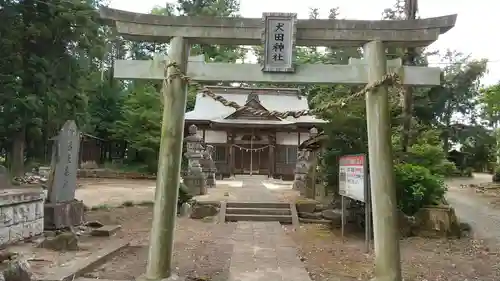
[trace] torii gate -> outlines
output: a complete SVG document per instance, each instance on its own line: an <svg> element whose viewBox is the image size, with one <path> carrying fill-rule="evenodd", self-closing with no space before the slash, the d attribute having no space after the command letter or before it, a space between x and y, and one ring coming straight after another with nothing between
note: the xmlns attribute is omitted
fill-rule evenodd
<svg viewBox="0 0 500 281"><path fill-rule="evenodd" d="M264 13L263 18L250 18L167 16L134 13L106 8L101 8L101 18L116 26L118 32L126 38L133 40L157 42L170 42L169 59L177 64L177 69L169 68L167 74L164 65L153 61L115 61L115 77L125 79L154 79L167 81L163 90L164 108L158 176L148 264L146 278L158 280L170 277L176 207L178 192L187 84L176 72L180 71L187 74L193 81L202 82L210 81L287 83L330 84L369 84L379 82L389 70L398 72L404 85L440 85L440 68L401 66L401 60L394 60L387 62L385 52L386 46L411 47L424 47L437 40L439 36L454 27L457 15L407 21L317 20L296 20L296 14L284 13ZM401 281L401 272L395 189L392 159L387 88L383 85L366 94L370 176L374 224L375 268L376 279L380 281ZM264 65L217 63L204 63L199 57L188 60L189 45L198 43L228 45L265 45ZM364 60L351 60L349 65L294 65L294 46L364 46ZM173 77L167 80L166 74Z"/></svg>

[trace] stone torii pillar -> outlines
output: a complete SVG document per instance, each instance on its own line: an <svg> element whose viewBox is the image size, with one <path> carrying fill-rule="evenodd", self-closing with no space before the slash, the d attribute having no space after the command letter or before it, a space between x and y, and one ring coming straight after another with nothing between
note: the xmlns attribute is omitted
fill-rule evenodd
<svg viewBox="0 0 500 281"><path fill-rule="evenodd" d="M177 63L179 70L173 67L169 67L166 74L173 79L165 79L162 90L163 110L159 159L155 195L155 200L152 226L150 235L148 261L146 272L146 278L152 280L161 280L172 276L172 264L175 223L177 212L177 203L179 192L183 140L185 108L187 99L187 81L183 81L181 77L174 75L179 71L186 72L189 46L186 39L179 37L174 37L170 44L169 56ZM169 62L164 62L164 69Z"/></svg>
<svg viewBox="0 0 500 281"><path fill-rule="evenodd" d="M317 84L341 84L362 85L381 80L388 70L398 73L402 78L402 85L428 86L440 84L440 68L401 66L401 60L386 61L385 48L389 46L406 47L425 47L437 40L439 36L454 27L457 15L407 21L307 20L296 20L296 14L276 13L264 14L263 19L235 18L207 18L164 16L139 14L106 8L100 8L101 18L115 26L118 32L126 38L145 41L167 41L173 38L171 57L182 66L182 71L196 82L222 82ZM399 238L396 231L395 192L392 165L388 116L388 95L386 87L379 87L366 95L370 166L370 174L374 220L375 246L375 273L377 281L401 281ZM173 223L175 216L168 202L175 206L175 199L162 200L163 196L177 196L176 190L166 184L166 178L171 185L177 187L179 170L176 163L180 161L181 129L185 99L185 86L178 78L174 80L175 91L169 92L170 98L165 98L160 167L166 167L166 171L158 174L158 179L147 276L150 280L170 277ZM264 65L250 64L206 63L190 59L188 66L180 45L184 41L181 37L206 44L239 45L264 45ZM295 65L294 60L294 46L364 46L365 59L351 61L350 65L325 65L317 64ZM115 61L115 77L123 79L148 79L165 80L164 66L151 61ZM167 157L165 147L173 148L173 154ZM176 107L171 113L169 121L165 113ZM277 43L280 47L278 54L273 48Z"/></svg>
<svg viewBox="0 0 500 281"><path fill-rule="evenodd" d="M390 113L389 109L388 90L386 86L381 86L376 90L367 93L365 98L367 119L370 178L370 189L373 220L375 263L375 274L378 281L402 281L400 257L397 204L392 153ZM373 41L364 45L364 55L369 65L368 76L369 82L373 83L381 79L387 72L384 43L378 41Z"/></svg>

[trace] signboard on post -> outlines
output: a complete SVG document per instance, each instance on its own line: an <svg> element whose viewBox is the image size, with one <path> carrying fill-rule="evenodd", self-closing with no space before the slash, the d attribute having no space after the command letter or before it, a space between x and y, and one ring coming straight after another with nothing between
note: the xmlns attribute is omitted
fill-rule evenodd
<svg viewBox="0 0 500 281"><path fill-rule="evenodd" d="M369 185L368 168L366 156L362 154L356 155L348 155L340 157L339 166L339 194L341 195L342 215L342 237L344 233L344 228L346 220L345 215L345 197L347 197L357 201L365 202L365 241L366 251L369 252L371 236L371 202Z"/></svg>
<svg viewBox="0 0 500 281"><path fill-rule="evenodd" d="M365 155L348 155L340 157L339 170L339 194L343 196L348 197L357 201L366 202L368 188L367 187L366 166Z"/></svg>
<svg viewBox="0 0 500 281"><path fill-rule="evenodd" d="M294 61L294 56L296 33L297 13L263 13L262 22L263 20L262 41L264 48L264 54L262 67L262 71L267 72L295 72Z"/></svg>

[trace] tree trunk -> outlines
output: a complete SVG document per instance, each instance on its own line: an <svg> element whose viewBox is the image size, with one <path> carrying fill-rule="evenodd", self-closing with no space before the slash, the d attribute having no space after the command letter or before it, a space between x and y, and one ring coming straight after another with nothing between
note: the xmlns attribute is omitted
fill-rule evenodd
<svg viewBox="0 0 500 281"><path fill-rule="evenodd" d="M13 139L11 155L12 155L11 162L11 172L13 176L22 176L24 173L24 161L25 139L25 134L26 132L24 127L13 135Z"/></svg>
<svg viewBox="0 0 500 281"><path fill-rule="evenodd" d="M499 167L500 167L500 129L497 124L494 130L495 130L496 148L496 166Z"/></svg>
<svg viewBox="0 0 500 281"><path fill-rule="evenodd" d="M449 138L450 140L450 133L451 127L450 129L451 121L451 115L452 115L449 102L448 103L447 101L445 110L444 127L445 127L443 131L443 151L447 157L450 149Z"/></svg>
<svg viewBox="0 0 500 281"><path fill-rule="evenodd" d="M411 86L404 87L403 98L402 121L402 126L401 147L402 151L406 153L411 142L411 127L412 123L413 103L413 90Z"/></svg>
<svg viewBox="0 0 500 281"><path fill-rule="evenodd" d="M402 116L403 122L402 127L401 147L403 152L406 152L411 142L411 131L413 108L413 88L410 86L405 86L403 94L403 105ZM415 20L418 7L417 0L405 0L405 12L406 20ZM416 48L408 48L404 60L404 65L415 65Z"/></svg>

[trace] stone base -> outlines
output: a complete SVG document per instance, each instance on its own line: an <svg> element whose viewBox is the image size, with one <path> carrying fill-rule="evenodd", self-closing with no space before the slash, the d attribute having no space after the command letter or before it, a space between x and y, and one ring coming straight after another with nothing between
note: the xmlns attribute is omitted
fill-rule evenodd
<svg viewBox="0 0 500 281"><path fill-rule="evenodd" d="M174 275L170 276L170 277L166 279L162 279L162 281L183 281L187 280L183 277L177 276L178 275Z"/></svg>
<svg viewBox="0 0 500 281"><path fill-rule="evenodd" d="M179 275L173 274L169 277L165 279L161 279L157 280L153 279L147 279L145 274L143 274L135 279L138 281L186 281L186 278L178 276Z"/></svg>
<svg viewBox="0 0 500 281"><path fill-rule="evenodd" d="M452 206L442 205L440 206L425 206L418 211L415 215L415 224L416 222L415 231L417 236L434 238L449 237L456 237L460 238L461 234L461 230L459 222Z"/></svg>
<svg viewBox="0 0 500 281"><path fill-rule="evenodd" d="M70 227L80 225L84 222L84 205L82 201L75 200L73 201L57 203L46 203L44 207L45 216L44 219L44 229L49 230L61 229Z"/></svg>
<svg viewBox="0 0 500 281"><path fill-rule="evenodd" d="M188 193L192 196L205 195L207 192L207 188L205 180L205 178L201 174L199 175L191 175L185 176L183 177L184 183L188 189Z"/></svg>

